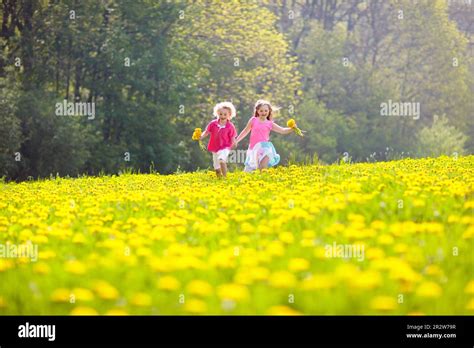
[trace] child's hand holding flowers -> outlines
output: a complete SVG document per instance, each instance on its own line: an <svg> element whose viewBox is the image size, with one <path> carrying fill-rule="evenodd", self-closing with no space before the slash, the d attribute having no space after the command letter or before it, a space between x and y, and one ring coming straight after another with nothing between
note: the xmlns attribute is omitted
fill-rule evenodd
<svg viewBox="0 0 474 348"><path fill-rule="evenodd" d="M202 132L201 128L196 128L193 133L192 138L192 140L200 142L199 143L200 148L204 151L206 150L204 145L201 140Z"/></svg>
<svg viewBox="0 0 474 348"><path fill-rule="evenodd" d="M303 131L298 128L294 119L291 119L287 121L287 126L290 128L294 129L295 133L300 136L303 137Z"/></svg>

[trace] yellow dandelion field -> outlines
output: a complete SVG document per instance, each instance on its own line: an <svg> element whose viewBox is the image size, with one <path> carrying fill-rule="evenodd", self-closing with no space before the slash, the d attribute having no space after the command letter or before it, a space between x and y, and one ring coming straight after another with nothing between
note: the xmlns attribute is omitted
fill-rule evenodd
<svg viewBox="0 0 474 348"><path fill-rule="evenodd" d="M0 183L0 314L132 315L137 314L257 314L280 315L329 314L474 314L473 240L474 234L474 156L456 158L414 159L376 163L279 167L262 173L231 172L225 180L217 180L213 171L169 175L147 174L126 174L118 176L63 178L17 183ZM12 248L30 247L28 255L14 255Z"/></svg>

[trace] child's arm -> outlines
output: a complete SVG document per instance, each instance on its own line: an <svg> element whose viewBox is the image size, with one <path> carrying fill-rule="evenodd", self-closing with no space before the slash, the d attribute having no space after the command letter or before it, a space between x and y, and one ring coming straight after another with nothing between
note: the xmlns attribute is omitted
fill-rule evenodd
<svg viewBox="0 0 474 348"><path fill-rule="evenodd" d="M208 130L206 129L202 134L200 138L200 140L201 140L208 136L209 134Z"/></svg>
<svg viewBox="0 0 474 348"><path fill-rule="evenodd" d="M237 132L235 127L232 123L232 128L233 130L231 134L232 148L235 148L237 145L236 139L237 137Z"/></svg>
<svg viewBox="0 0 474 348"><path fill-rule="evenodd" d="M273 123L272 126L272 131L274 131L281 134L288 134L292 132L293 130L293 128L286 127L282 127L278 125L275 123Z"/></svg>
<svg viewBox="0 0 474 348"><path fill-rule="evenodd" d="M235 140L236 144L240 142L241 140L247 136L251 129L251 127L252 117L248 122L246 126Z"/></svg>

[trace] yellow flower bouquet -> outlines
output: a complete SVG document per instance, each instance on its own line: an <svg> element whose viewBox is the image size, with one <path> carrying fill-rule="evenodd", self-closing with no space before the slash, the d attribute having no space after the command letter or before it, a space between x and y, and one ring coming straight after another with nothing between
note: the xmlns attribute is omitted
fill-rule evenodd
<svg viewBox="0 0 474 348"><path fill-rule="evenodd" d="M296 126L296 123L294 119L289 119L287 122L287 126L290 128L294 129L295 133L300 136L302 137L304 136L303 131Z"/></svg>
<svg viewBox="0 0 474 348"><path fill-rule="evenodd" d="M202 143L201 138L202 132L201 128L196 128L194 131L192 136L192 140L197 141L198 141L200 148L204 151L206 150L205 145Z"/></svg>

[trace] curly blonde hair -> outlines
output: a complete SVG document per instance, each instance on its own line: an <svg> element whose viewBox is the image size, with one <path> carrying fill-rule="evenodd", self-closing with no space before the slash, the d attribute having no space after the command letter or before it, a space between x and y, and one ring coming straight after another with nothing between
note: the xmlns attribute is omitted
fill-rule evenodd
<svg viewBox="0 0 474 348"><path fill-rule="evenodd" d="M213 114L217 119L218 115L218 112L219 110L224 108L229 110L231 114L229 119L231 119L236 116L236 110L234 105L230 102L220 102L214 106L213 113Z"/></svg>

